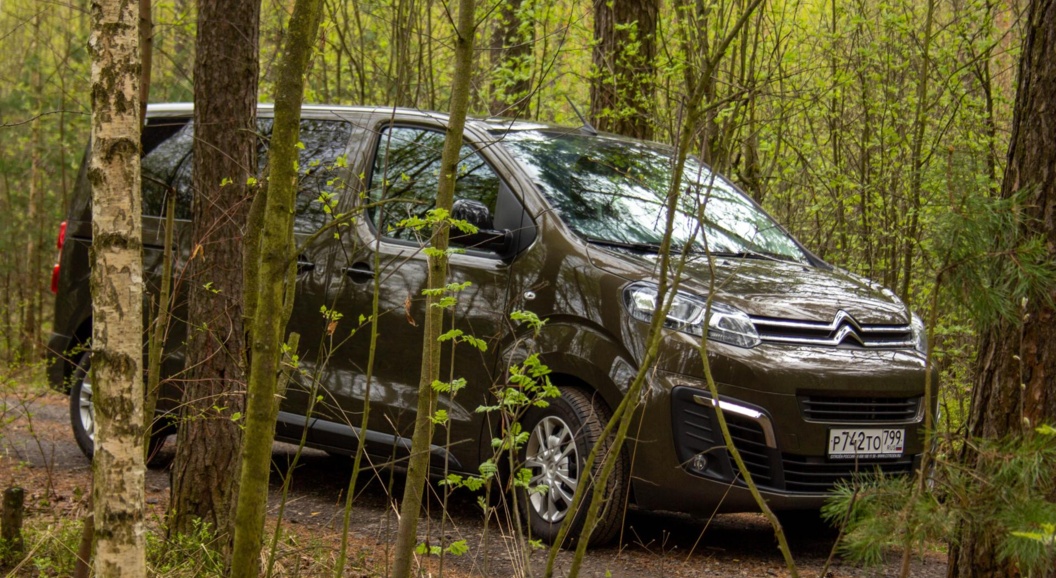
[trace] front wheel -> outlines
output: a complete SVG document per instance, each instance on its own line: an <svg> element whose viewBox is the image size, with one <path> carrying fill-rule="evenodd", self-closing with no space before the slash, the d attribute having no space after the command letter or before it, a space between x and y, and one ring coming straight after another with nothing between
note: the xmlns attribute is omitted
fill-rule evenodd
<svg viewBox="0 0 1056 578"><path fill-rule="evenodd" d="M601 436L611 414L602 402L593 400L579 389L562 388L560 397L549 400L548 407L529 409L522 423L529 436L522 453L524 467L530 471L529 491L522 494L532 536L550 543L556 542L561 524L570 515L574 516L566 542L571 543L583 538L586 513L594 491L593 483L601 473L605 453L597 457L590 472L586 471L585 465L591 449ZM612 540L620 529L627 490L628 468L621 454L605 487L605 499L589 540L591 546L602 545ZM570 511L576 490L586 491L577 512Z"/></svg>
<svg viewBox="0 0 1056 578"><path fill-rule="evenodd" d="M69 403L71 423L74 437L79 447L86 457L92 459L94 452L94 438L96 421L93 400L93 387L91 382L90 363L90 354L86 351L81 357L74 371L69 394ZM163 429L159 429L152 434L148 454L148 463L159 454L160 449L167 438L168 432Z"/></svg>

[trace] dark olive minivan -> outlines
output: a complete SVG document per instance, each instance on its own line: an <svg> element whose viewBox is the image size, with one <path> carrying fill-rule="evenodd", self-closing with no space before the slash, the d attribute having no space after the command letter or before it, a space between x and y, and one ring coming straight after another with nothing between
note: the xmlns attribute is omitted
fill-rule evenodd
<svg viewBox="0 0 1056 578"><path fill-rule="evenodd" d="M773 509L817 509L834 485L862 473L912 473L922 452L926 344L922 324L891 291L819 260L726 179L691 160L685 168L683 191L672 235L687 262L665 324L657 362L649 369L637 426L609 488L641 509L705 513L756 509L717 430L716 408L721 408L752 476ZM658 253L665 222L663 203L672 176L672 150L665 146L586 130L499 119L467 121L454 213L482 230L454 240L464 250L450 256L450 281L471 283L456 296L455 326L487 342L486 352L464 345L445 356L468 385L457 396L440 400L450 419L450 444L440 432L432 449L434 468L472 474L492 453L495 420L475 409L494 402L493 387L506 382L508 363L536 351L562 396L524 416L524 462L544 491L528 494L532 534L549 539L567 511L592 443L640 368L650 319L657 308ZM322 403L306 418L311 393L306 383L291 386L281 405L278 438L297 441L306 427L309 445L334 453L352 453L359 439L377 464L405 458L415 415L423 325L427 240L406 221L433 208L446 115L401 109L305 106L302 126L301 179L295 232L301 242L295 308L287 330L300 333L302 368L316 374ZM52 386L70 393L72 427L83 450L92 449L91 388L85 373L91 318L89 291L90 190L82 168L53 281L57 295L50 375ZM143 243L147 284L158 286L166 197L177 195L177 261L187 259L190 233L192 106L152 105L143 140ZM380 280L379 341L371 381L369 430L360 432L370 331L353 329L370 316L375 278ZM159 412L173 411L178 400L183 327L174 327L167 342L166 391ZM509 318L512 311L530 310L546 321L537 337ZM619 528L619 508L609 508L591 541L604 542ZM705 383L699 344L706 335L707 356L721 396L713 400ZM310 239L337 214L359 214L349 225ZM259 107L262 144L270 131L272 108Z"/></svg>

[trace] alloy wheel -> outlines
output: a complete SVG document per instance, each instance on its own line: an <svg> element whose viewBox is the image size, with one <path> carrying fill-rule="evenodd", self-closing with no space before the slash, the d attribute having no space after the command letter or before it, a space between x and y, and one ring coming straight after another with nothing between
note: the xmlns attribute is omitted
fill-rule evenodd
<svg viewBox="0 0 1056 578"><path fill-rule="evenodd" d="M532 430L526 448L525 467L531 471L529 501L536 514L547 522L553 523L561 521L571 507L574 494L579 482L579 458L573 431L565 421L558 417L550 415L541 419ZM539 486L545 486L547 491L534 491Z"/></svg>

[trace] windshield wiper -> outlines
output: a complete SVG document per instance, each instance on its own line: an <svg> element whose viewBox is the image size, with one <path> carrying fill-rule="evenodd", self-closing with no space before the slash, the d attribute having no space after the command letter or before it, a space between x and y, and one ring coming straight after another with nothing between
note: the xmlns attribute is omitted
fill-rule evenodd
<svg viewBox="0 0 1056 578"><path fill-rule="evenodd" d="M589 243L609 247L620 248L643 253L658 253L660 250L660 244L654 243L626 242L603 239L589 236L583 238Z"/></svg>

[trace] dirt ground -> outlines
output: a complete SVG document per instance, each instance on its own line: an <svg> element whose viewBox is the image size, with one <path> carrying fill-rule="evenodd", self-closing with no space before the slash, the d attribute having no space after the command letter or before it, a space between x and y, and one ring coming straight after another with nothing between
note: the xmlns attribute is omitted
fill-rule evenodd
<svg viewBox="0 0 1056 578"><path fill-rule="evenodd" d="M581 576L614 577L780 577L789 575L767 522L758 514L719 515L709 522L678 515L637 512L628 512L624 535L618 544L589 551ZM27 517L77 518L86 510L83 497L90 482L90 462L80 453L70 431L67 399L57 393L25 388L0 392L0 490L17 484L26 490ZM455 494L449 502L449 518L440 529L440 502L433 500L420 524L420 540L444 534L448 540L466 539L470 551L462 556L446 556L442 572L450 576L513 576L523 567L532 575L540 575L545 564L546 550L536 551L524 561L493 523L486 528L474 494ZM305 449L295 470L283 517L285 529L304 542L326 550L335 551L340 540L345 494L351 472L351 460ZM350 576L383 576L389 560L396 527L395 505L389 496L402 496L401 477L387 472L361 474L351 517L350 541L355 564ZM837 534L815 522L785 528L801 576L820 576ZM170 437L159 466L148 470L146 485L148 520L155 524L163 517L169 490L168 463L176 440ZM282 478L297 448L276 443L270 495L272 528L280 506ZM894 555L881 567L859 568L836 557L825 577L898 576L898 558ZM946 575L946 554L936 551L927 553L913 561L912 576L941 577ZM572 556L566 551L559 557L556 575L565 575ZM431 560L422 574L435 576L441 571L436 560Z"/></svg>

